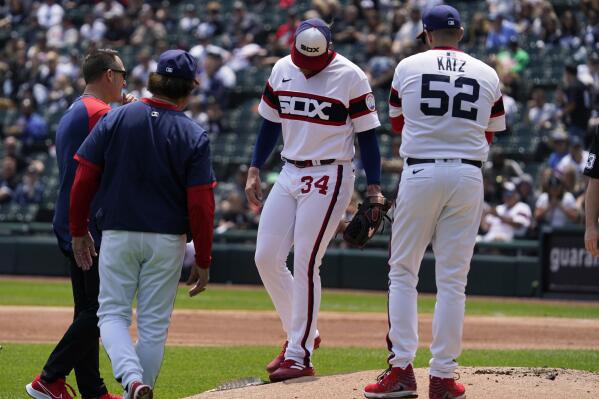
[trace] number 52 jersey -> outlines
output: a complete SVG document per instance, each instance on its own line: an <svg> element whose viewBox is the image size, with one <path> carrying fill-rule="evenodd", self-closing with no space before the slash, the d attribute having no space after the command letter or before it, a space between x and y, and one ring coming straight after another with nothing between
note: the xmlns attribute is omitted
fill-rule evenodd
<svg viewBox="0 0 599 399"><path fill-rule="evenodd" d="M459 50L452 48L435 48L428 51L411 56L401 61L396 68L389 101L391 118L403 118L402 141L400 152L401 157L424 158L459 158L486 161L489 147L485 136L485 131L494 132L506 130L505 115L499 79L495 70L481 61Z"/></svg>

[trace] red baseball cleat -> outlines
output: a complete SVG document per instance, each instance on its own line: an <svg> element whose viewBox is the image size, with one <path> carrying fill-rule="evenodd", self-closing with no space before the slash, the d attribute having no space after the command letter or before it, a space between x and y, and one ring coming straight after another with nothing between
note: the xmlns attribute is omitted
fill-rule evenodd
<svg viewBox="0 0 599 399"><path fill-rule="evenodd" d="M386 370L377 377L377 382L367 385L364 389L364 394L366 398L418 398L416 381L412 366L411 364L404 369L397 367L391 367Z"/></svg>
<svg viewBox="0 0 599 399"><path fill-rule="evenodd" d="M282 350L266 367L266 371L270 374L277 370L285 359L285 352L287 348L288 342L289 341L285 341ZM321 341L320 336L317 336L314 341L314 349L318 349L320 345Z"/></svg>
<svg viewBox="0 0 599 399"><path fill-rule="evenodd" d="M153 393L152 388L148 385L143 384L141 381L135 381L131 383L130 382L128 391L130 399L153 399Z"/></svg>
<svg viewBox="0 0 599 399"><path fill-rule="evenodd" d="M30 384L26 385L26 390L30 397L37 399L72 399L76 394L72 387L66 383L64 378L60 378L50 383L43 381L39 374ZM71 393L70 395L67 390L67 386Z"/></svg>
<svg viewBox="0 0 599 399"><path fill-rule="evenodd" d="M290 379L308 376L314 376L315 372L313 367L307 367L293 360L284 360L278 369L271 373L269 377L271 382L279 382L284 381Z"/></svg>
<svg viewBox="0 0 599 399"><path fill-rule="evenodd" d="M429 376L429 399L466 399L465 388L463 384L459 383L453 378L442 378L431 376Z"/></svg>
<svg viewBox="0 0 599 399"><path fill-rule="evenodd" d="M110 393L106 393L98 398L99 399L123 399L123 397L122 396Z"/></svg>

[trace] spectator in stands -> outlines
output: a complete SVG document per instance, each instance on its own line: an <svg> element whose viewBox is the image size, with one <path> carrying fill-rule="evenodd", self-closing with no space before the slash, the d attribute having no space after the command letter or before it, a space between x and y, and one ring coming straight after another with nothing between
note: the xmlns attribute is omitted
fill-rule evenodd
<svg viewBox="0 0 599 399"><path fill-rule="evenodd" d="M17 140L14 136L7 136L4 140L3 145L4 153L4 157L8 157L13 158L16 162L16 173L20 173L25 170L28 164L27 159L22 155L21 151L22 147L22 143Z"/></svg>
<svg viewBox="0 0 599 399"><path fill-rule="evenodd" d="M517 191L520 196L520 200L529 206L531 210L534 210L536 204L537 196L535 192L533 179L531 175L524 173L520 177L513 179L513 182L516 186Z"/></svg>
<svg viewBox="0 0 599 399"><path fill-rule="evenodd" d="M566 9L561 15L560 21L561 29L560 46L567 48L577 48L581 45L582 41L580 34L579 26L575 15L572 10Z"/></svg>
<svg viewBox="0 0 599 399"><path fill-rule="evenodd" d="M196 10L196 6L192 4L186 4L185 7L183 16L179 22L179 30L185 33L190 33L195 31L200 24L200 20L197 15Z"/></svg>
<svg viewBox="0 0 599 399"><path fill-rule="evenodd" d="M2 166L0 178L0 204L10 202L17 187L18 182L17 179L17 161L13 158L9 156L5 156L2 160L1 166Z"/></svg>
<svg viewBox="0 0 599 399"><path fill-rule="evenodd" d="M157 19L152 9L144 6L144 8L140 16L141 22L134 31L130 39L132 44L139 45L145 44L150 45L157 41L165 39L167 35L166 27Z"/></svg>
<svg viewBox="0 0 599 399"><path fill-rule="evenodd" d="M559 113L555 104L546 101L545 89L541 87L534 87L531 94L531 99L528 104L527 122L534 130L549 130L554 128L559 118Z"/></svg>
<svg viewBox="0 0 599 399"><path fill-rule="evenodd" d="M48 95L47 110L48 114L58 115L63 110L67 108L72 103L76 96L74 88L69 78L63 74L55 78L53 82L52 87Z"/></svg>
<svg viewBox="0 0 599 399"><path fill-rule="evenodd" d="M102 18L96 18L91 14L86 14L84 17L85 23L81 26L79 31L81 39L86 40L92 42L97 42L103 39L105 34L107 30L107 27Z"/></svg>
<svg viewBox="0 0 599 399"><path fill-rule="evenodd" d="M521 176L523 173L521 166L514 160L505 157L503 150L499 147L491 147L490 161L487 161L483 167L483 176L486 182L485 191L488 191L491 195L490 200L494 203L499 200L501 200L501 192L504 184L513 178Z"/></svg>
<svg viewBox="0 0 599 399"><path fill-rule="evenodd" d="M149 49L145 48L139 52L138 59L138 64L132 69L131 74L132 79L139 79L143 82L147 82L151 72L155 72L157 64L155 60L152 59Z"/></svg>
<svg viewBox="0 0 599 399"><path fill-rule="evenodd" d="M229 104L229 96L236 81L236 76L234 71L228 66L223 64L223 59L222 54L209 48L206 54L203 66L203 70L200 74L200 92L204 101L211 97L216 99L222 108L227 108Z"/></svg>
<svg viewBox="0 0 599 399"><path fill-rule="evenodd" d="M225 200L221 201L218 207L217 213L220 214L220 218L217 222L217 226L215 230L216 234L221 234L232 228L238 228L242 229L246 228L248 220L247 219L246 210L244 206L243 196L234 191L230 191Z"/></svg>
<svg viewBox="0 0 599 399"><path fill-rule="evenodd" d="M581 141L577 136L573 136L569 138L569 142L570 140L569 153L562 158L555 168L558 173L563 173L567 167L572 166L577 174L577 178L582 179L584 169L586 165L589 154L589 152L584 149Z"/></svg>
<svg viewBox="0 0 599 399"><path fill-rule="evenodd" d="M587 23L584 29L584 33L583 33L585 44L592 46L599 42L599 11L590 7L586 13Z"/></svg>
<svg viewBox="0 0 599 399"><path fill-rule="evenodd" d="M541 225L546 225L552 227L560 227L577 222L579 217L579 211L576 204L576 200L572 193L565 191L562 181L557 176L551 176L548 182L548 186L547 191L541 194L537 201L534 215L537 222Z"/></svg>
<svg viewBox="0 0 599 399"><path fill-rule="evenodd" d="M570 64L565 67L563 86L562 91L558 92L558 102L561 106L563 114L563 120L570 136L578 136L583 142L586 138L588 124L591 114L591 100L589 90L577 77L577 66Z"/></svg>
<svg viewBox="0 0 599 399"><path fill-rule="evenodd" d="M225 32L224 25L220 11L221 6L219 2L215 1L210 1L206 6L206 21L200 23L198 29L206 32L208 36L215 36L220 35Z"/></svg>
<svg viewBox="0 0 599 399"><path fill-rule="evenodd" d="M223 112L218 102L212 97L208 98L204 104L202 102L197 96L190 101L186 115L197 122L211 135L220 133L226 129L223 122Z"/></svg>
<svg viewBox="0 0 599 399"><path fill-rule="evenodd" d="M559 29L559 22L558 18L552 10L551 12L541 15L540 20L540 25L535 23L533 27L538 34L539 37L542 44L549 47L554 46L559 44L561 33ZM549 4L548 8L552 9L551 5Z"/></svg>
<svg viewBox="0 0 599 399"><path fill-rule="evenodd" d="M497 54L497 58L505 70L520 75L525 69L529 62L529 56L527 52L519 46L518 37L512 35L509 39L507 48L501 51Z"/></svg>
<svg viewBox="0 0 599 399"><path fill-rule="evenodd" d="M488 33L489 28L486 19L485 14L481 12L476 12L473 16L466 33L465 41L469 46L474 47L479 47L485 44L487 39Z"/></svg>
<svg viewBox="0 0 599 399"><path fill-rule="evenodd" d="M61 5L54 0L45 0L39 7L37 11L37 20L40 26L47 29L55 25L61 24L63 19L64 14L64 10Z"/></svg>
<svg viewBox="0 0 599 399"><path fill-rule="evenodd" d="M368 57L368 62L364 70L368 78L372 88L383 88L389 90L395 70L396 62L392 56L391 51L392 42L387 36L381 38L373 34L371 34L375 39L374 45L375 47L375 52L372 56Z"/></svg>
<svg viewBox="0 0 599 399"><path fill-rule="evenodd" d="M503 186L503 203L495 207L488 207L484 210L480 228L487 233L480 238L480 241L486 242L495 241L510 241L515 237L522 237L526 235L528 229L531 224L532 214L530 207L525 203L520 201L520 195L516 188L515 184L511 182L506 182Z"/></svg>
<svg viewBox="0 0 599 399"><path fill-rule="evenodd" d="M421 13L419 7L412 7L409 11L409 19L404 23L396 34L392 46L392 50L393 54L399 54L408 55L410 51L417 43L416 38L422 31Z"/></svg>
<svg viewBox="0 0 599 399"><path fill-rule="evenodd" d="M359 19L359 10L354 4L348 4L343 11L343 18L335 22L331 27L334 32L334 42L340 44L344 43L353 44L360 42L364 40L364 36L362 32L363 26L363 21Z"/></svg>
<svg viewBox="0 0 599 399"><path fill-rule="evenodd" d="M489 17L490 27L486 42L487 49L492 50L497 50L502 48L507 45L511 37L516 36L518 34L516 26L512 23L506 20L502 14L490 14Z"/></svg>
<svg viewBox="0 0 599 399"><path fill-rule="evenodd" d="M555 170L560 161L568 154L569 150L569 140L567 134L561 126L557 126L551 136L551 141L552 151L547 161L547 163L550 169Z"/></svg>
<svg viewBox="0 0 599 399"><path fill-rule="evenodd" d="M297 12L294 8L289 8L287 12L287 18L286 22L280 25L277 29L275 35L276 41L279 48L284 49L288 49L292 44L294 40L294 34L298 26L300 21Z"/></svg>
<svg viewBox="0 0 599 399"><path fill-rule="evenodd" d="M261 33L262 29L259 18L253 13L248 11L244 3L238 0L233 3L233 8L232 19L229 26L232 32L239 30L245 34L251 34L254 38Z"/></svg>
<svg viewBox="0 0 599 399"><path fill-rule="evenodd" d="M38 160L35 160L30 163L24 176L14 192L13 201L20 205L39 204L42 202L45 188L44 184L40 181L40 177L44 170L44 166L42 162Z"/></svg>
<svg viewBox="0 0 599 399"><path fill-rule="evenodd" d="M15 124L9 127L5 130L5 134L17 137L23 144L23 152L28 153L35 151L40 148L48 136L48 131L46 122L43 117L34 111L32 99L27 98L22 101L20 109L20 116Z"/></svg>
<svg viewBox="0 0 599 399"><path fill-rule="evenodd" d="M107 20L117 17L121 17L125 15L125 10L122 4L115 0L102 0L95 5L93 9L93 13L96 17L100 17Z"/></svg>

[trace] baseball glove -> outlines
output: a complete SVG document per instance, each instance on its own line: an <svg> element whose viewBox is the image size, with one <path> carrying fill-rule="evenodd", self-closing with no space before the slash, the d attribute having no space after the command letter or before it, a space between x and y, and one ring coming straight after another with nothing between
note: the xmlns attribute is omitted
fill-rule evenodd
<svg viewBox="0 0 599 399"><path fill-rule="evenodd" d="M344 240L352 246L360 248L363 248L368 241L376 234L387 212L391 206L391 202L383 197L369 197L363 203L359 205L359 209L347 226L343 235Z"/></svg>

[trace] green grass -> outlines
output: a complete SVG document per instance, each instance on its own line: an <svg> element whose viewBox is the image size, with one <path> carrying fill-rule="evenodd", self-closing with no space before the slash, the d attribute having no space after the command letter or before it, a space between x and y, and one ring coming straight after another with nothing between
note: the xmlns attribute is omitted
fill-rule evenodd
<svg viewBox="0 0 599 399"><path fill-rule="evenodd" d="M167 347L161 374L158 382L155 396L164 399L183 398L212 388L225 381L244 377L257 376L265 379L264 365L277 353L278 348L272 347ZM560 350L550 351L528 350L466 350L458 361L464 366L503 366L568 368L592 371L599 371L599 351L584 350L580 351ZM6 344L0 352L0 399L19 399L25 397L24 387L39 372L53 346L46 344ZM342 348L322 348L315 353L314 363L319 375L334 374L355 371L385 368L386 351L382 349ZM112 376L108 359L102 350L101 359L101 371L110 389L118 393L120 388ZM428 350L420 350L415 361L415 367L426 367L429 355ZM71 374L67 381L76 387L75 379Z"/></svg>
<svg viewBox="0 0 599 399"><path fill-rule="evenodd" d="M599 304L591 302L586 303L530 302L513 299L496 299L480 297L469 297L467 301L467 315L494 315L540 317L599 318ZM209 286L207 291L194 298L188 298L186 287L179 287L175 309L202 309L221 310L225 309L246 310L273 310L273 305L263 287L249 288L240 288L220 286ZM72 297L70 283L66 280L43 281L39 280L0 280L0 305L72 306ZM386 312L386 292L355 292L324 289L322 299L321 310L326 311L353 312ZM421 313L433 313L435 298L426 294L419 297L418 307Z"/></svg>

